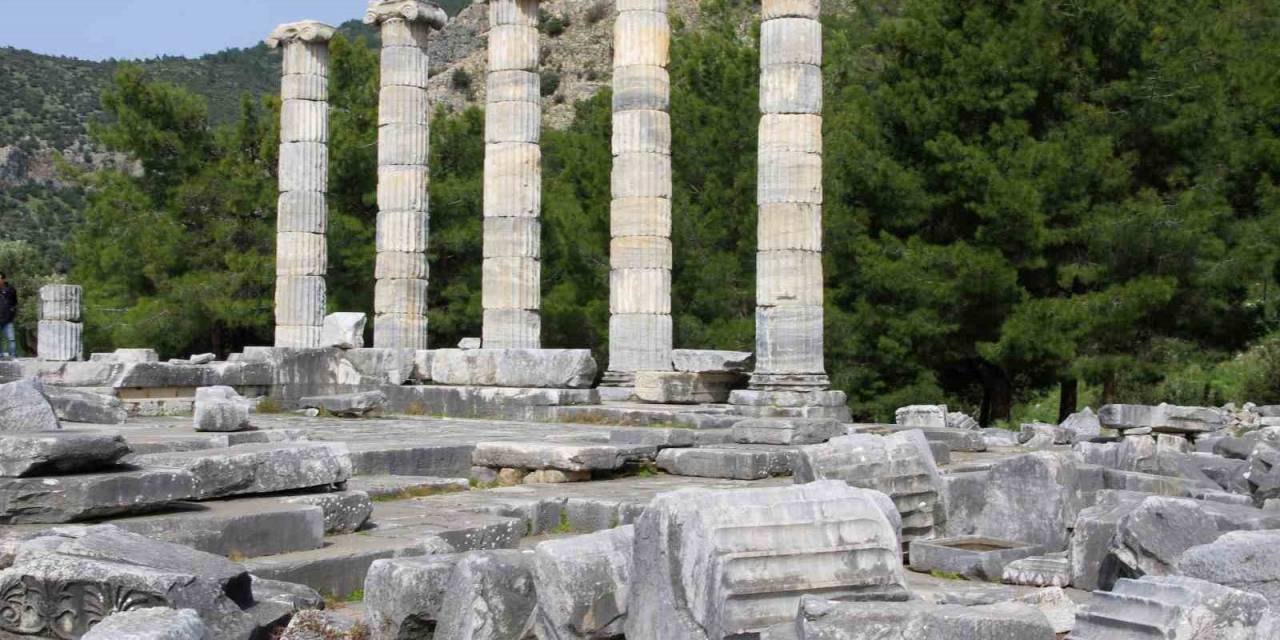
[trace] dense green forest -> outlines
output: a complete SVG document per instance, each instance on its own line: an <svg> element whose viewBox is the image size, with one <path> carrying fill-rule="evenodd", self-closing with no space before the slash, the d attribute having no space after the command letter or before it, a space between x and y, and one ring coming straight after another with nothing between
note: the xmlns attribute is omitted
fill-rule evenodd
<svg viewBox="0 0 1280 640"><path fill-rule="evenodd" d="M1234 401L1280 402L1280 338L1276 323L1280 252L1280 6L1271 0L1174 1L906 0L893 12L863 8L825 19L825 219L828 369L860 417L885 420L899 404L942 401L980 415L983 422L1056 417L1061 410L1104 401L1215 403ZM88 347L152 345L171 355L268 343L271 337L277 99L240 98L235 116L219 124L211 103L137 66L123 66L101 98L104 117L92 130L96 144L141 158L145 178L106 170L86 177L87 206L71 242L72 279L86 288ZM736 16L752 7L707 0L698 30L677 29L672 42L672 82L676 344L681 347L751 349L753 340L758 35L741 33ZM606 93L579 104L575 122L564 131L544 131L543 300L545 346L592 348L603 362L607 345L610 96ZM375 217L377 54L366 38L339 38L333 43L329 291L332 310L371 309ZM431 341L438 346L480 333L482 113L474 110L434 117L431 144Z"/></svg>

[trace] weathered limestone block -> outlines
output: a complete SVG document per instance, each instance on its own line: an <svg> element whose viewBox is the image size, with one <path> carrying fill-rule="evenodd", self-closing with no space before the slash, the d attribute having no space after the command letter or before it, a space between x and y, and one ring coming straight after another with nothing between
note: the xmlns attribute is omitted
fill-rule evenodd
<svg viewBox="0 0 1280 640"><path fill-rule="evenodd" d="M965 536L952 538L918 539L910 541L909 554L912 569L922 573L939 572L959 574L974 579L993 581L1000 580L1006 565L1016 560L1033 556L1041 552L1041 547L1020 542L975 536Z"/></svg>
<svg viewBox="0 0 1280 640"><path fill-rule="evenodd" d="M490 217L538 217L541 207L540 189L536 188L541 182L541 156L539 145L524 143L494 143L487 146L485 162L485 216ZM505 193L512 199L506 202L496 199Z"/></svg>
<svg viewBox="0 0 1280 640"><path fill-rule="evenodd" d="M22 636L79 637L112 613L159 607L195 610L209 630L205 638L248 638L257 626L245 609L253 604L250 576L242 566L215 555L129 533L107 526L88 528L71 533L74 537L47 537L30 540L19 548L12 566L0 573L0 592L5 593L8 604L21 606L26 615L0 621L0 631Z"/></svg>
<svg viewBox="0 0 1280 640"><path fill-rule="evenodd" d="M764 114L759 125L759 150L770 153L796 153L821 154L823 150L822 129L822 116L815 114Z"/></svg>
<svg viewBox="0 0 1280 640"><path fill-rule="evenodd" d="M375 314L401 314L423 316L427 308L427 281L419 279L383 279L376 282L375 287ZM379 343L381 348L397 348L393 345L386 345Z"/></svg>
<svg viewBox="0 0 1280 640"><path fill-rule="evenodd" d="M429 127L425 124L411 123L382 124L378 130L378 166L403 166L426 165L428 158Z"/></svg>
<svg viewBox="0 0 1280 640"><path fill-rule="evenodd" d="M802 601L794 624L799 640L896 640L901 637L916 640L950 640L964 638L999 640L1052 640L1057 637L1045 614L1035 607L1024 603L1008 602L976 606L938 605L921 602L890 602L886 603L836 602L807 595Z"/></svg>
<svg viewBox="0 0 1280 640"><path fill-rule="evenodd" d="M1262 624L1267 610L1267 601L1260 596L1189 577L1172 576L1162 577L1147 576L1138 580L1120 579L1112 591L1095 591L1091 601L1077 613L1077 624L1069 637L1075 640L1113 640L1117 638L1137 637L1166 638L1172 640L1245 640L1255 637L1254 630Z"/></svg>
<svg viewBox="0 0 1280 640"><path fill-rule="evenodd" d="M201 499L321 487L343 483L352 475L351 457L344 443L289 442L239 445L227 448L141 455L136 458L137 464L186 470L196 477L196 496Z"/></svg>
<svg viewBox="0 0 1280 640"><path fill-rule="evenodd" d="M197 388L194 405L194 427L196 431L217 432L233 432L249 429L249 403L232 388L227 386Z"/></svg>
<svg viewBox="0 0 1280 640"><path fill-rule="evenodd" d="M538 218L492 217L483 219L483 247L484 255L496 257L501 256L533 258L540 256L541 240L541 226Z"/></svg>
<svg viewBox="0 0 1280 640"><path fill-rule="evenodd" d="M655 460L658 468L673 475L741 480L759 480L792 472L792 464L779 464L779 453L761 448L755 449L713 447L686 449L662 449Z"/></svg>
<svg viewBox="0 0 1280 640"><path fill-rule="evenodd" d="M483 342L486 348L529 348L540 343L541 324L539 311L524 309L485 309L483 313Z"/></svg>
<svg viewBox="0 0 1280 640"><path fill-rule="evenodd" d="M539 61L539 35L536 27L520 25L499 25L491 27L488 51L488 68L493 71L538 69Z"/></svg>
<svg viewBox="0 0 1280 640"><path fill-rule="evenodd" d="M646 314L669 315L671 307L671 271L667 269L613 269L610 273L610 312L615 315Z"/></svg>
<svg viewBox="0 0 1280 640"><path fill-rule="evenodd" d="M671 127L669 114L665 111L649 109L638 109L615 112L613 116L613 128L611 142L612 152L616 157L626 154L647 153L669 155L671 148Z"/></svg>
<svg viewBox="0 0 1280 640"><path fill-rule="evenodd" d="M1212 408L1180 406L1165 404L1156 406L1113 404L1103 406L1097 413L1101 426L1121 430L1149 428L1156 432L1196 434L1221 430L1225 425L1226 417L1220 409Z"/></svg>
<svg viewBox="0 0 1280 640"><path fill-rule="evenodd" d="M758 249L762 252L782 250L797 250L820 252L822 235L821 228L821 206L813 203L787 202L761 203L759 207L758 232Z"/></svg>
<svg viewBox="0 0 1280 640"><path fill-rule="evenodd" d="M685 349L675 349L670 351L675 371L692 372L745 372L752 366L753 354L749 352Z"/></svg>
<svg viewBox="0 0 1280 640"><path fill-rule="evenodd" d="M891 498L903 519L903 535L906 540L932 536L945 523L946 513L943 504L945 486L923 434L918 431L907 431L883 437L863 434L836 437L826 443L801 447L794 481L801 483L823 480L839 480L856 487L883 492Z"/></svg>
<svg viewBox="0 0 1280 640"><path fill-rule="evenodd" d="M288 498L284 501L294 504L318 505L323 511L325 535L338 535L352 533L360 529L368 522L372 512L372 502L369 494L363 491L343 491L337 492L314 494Z"/></svg>
<svg viewBox="0 0 1280 640"><path fill-rule="evenodd" d="M636 371L634 379L634 395L643 402L663 404L696 404L723 403L727 401L730 394L735 387L745 386L745 378L743 374L728 372L708 372L700 373L673 371Z"/></svg>
<svg viewBox="0 0 1280 640"><path fill-rule="evenodd" d="M78 322L81 320L82 288L78 285L46 285L39 289L39 320Z"/></svg>
<svg viewBox="0 0 1280 640"><path fill-rule="evenodd" d="M672 338L672 320L670 315L655 313L637 313L633 314L613 314L610 318L610 341L617 346L611 346L609 355L611 371L621 371L630 372L646 370L664 370L671 366L671 359L667 354L671 354Z"/></svg>
<svg viewBox="0 0 1280 640"><path fill-rule="evenodd" d="M1189 548L1214 541L1221 534L1214 520L1193 500L1153 496L1146 499L1118 522L1115 536L1112 541L1110 551L1103 563L1101 580L1104 587L1117 576L1138 577L1145 575L1172 575L1179 556Z"/></svg>
<svg viewBox="0 0 1280 640"><path fill-rule="evenodd" d="M204 640L209 631L194 609L175 609L164 607L152 607L124 611L111 614L95 625L83 636L81 640Z"/></svg>
<svg viewBox="0 0 1280 640"><path fill-rule="evenodd" d="M632 569L633 526L625 526L592 534L542 542L535 547L534 574L538 603L536 618L540 636L553 640L601 640L621 636L624 630Z"/></svg>
<svg viewBox="0 0 1280 640"><path fill-rule="evenodd" d="M430 110L427 90L418 87L393 85L382 87L379 94L379 125L400 124L417 124L424 125L428 124Z"/></svg>
<svg viewBox="0 0 1280 640"><path fill-rule="evenodd" d="M275 302L277 326L302 326L315 327L317 334L322 326L325 312L326 296L324 278L319 276L288 276L276 278ZM295 346L311 347L313 344Z"/></svg>
<svg viewBox="0 0 1280 640"><path fill-rule="evenodd" d="M528 637L532 629L537 600L533 570L534 552L513 550L471 551L459 558L446 588L435 637L444 640L504 640Z"/></svg>
<svg viewBox="0 0 1280 640"><path fill-rule="evenodd" d="M596 373L596 365L589 350L515 349L489 349L486 339L486 348L473 350L441 349L434 352L432 363L432 380L439 384L452 385L548 388L586 388L591 386Z"/></svg>
<svg viewBox="0 0 1280 640"><path fill-rule="evenodd" d="M765 149L760 151L757 179L758 183L758 199L760 204L789 203L822 204L823 200L822 175L822 155L814 153Z"/></svg>
<svg viewBox="0 0 1280 640"><path fill-rule="evenodd" d="M822 268L821 253L812 251L781 250L757 252L757 304L764 307L789 306L822 306Z"/></svg>
<svg viewBox="0 0 1280 640"><path fill-rule="evenodd" d="M1071 581L1071 564L1069 558L1064 555L1057 556L1034 556L1013 561L1005 565L1000 580L1006 584L1045 587L1067 587Z"/></svg>
<svg viewBox="0 0 1280 640"><path fill-rule="evenodd" d="M670 28L665 10L661 11L626 9L620 7L614 30L614 53L613 64L615 68L621 67L640 66L665 67L669 60Z"/></svg>
<svg viewBox="0 0 1280 640"><path fill-rule="evenodd" d="M291 74L282 76L281 91L281 99L286 100L313 100L326 101L328 97L328 79L324 76L309 74Z"/></svg>
<svg viewBox="0 0 1280 640"><path fill-rule="evenodd" d="M189 499L196 494L194 477L189 473L175 469L146 469L134 471L112 472L37 478L0 478L0 524L46 523L63 523L154 510L175 501Z"/></svg>
<svg viewBox="0 0 1280 640"><path fill-rule="evenodd" d="M761 41L760 46L761 66L788 64L822 65L822 24L815 19L788 17L764 20L761 25Z"/></svg>
<svg viewBox="0 0 1280 640"><path fill-rule="evenodd" d="M670 198L672 194L672 177L670 156L663 153L626 153L615 157L612 178L612 191L614 198L630 198L649 197Z"/></svg>
<svg viewBox="0 0 1280 640"><path fill-rule="evenodd" d="M429 62L427 51L417 47L395 46L384 46L381 52L381 82L382 86L407 86L421 88L426 88L428 81Z"/></svg>
<svg viewBox="0 0 1280 640"><path fill-rule="evenodd" d="M823 306L792 306L764 307L756 306L756 373L808 373L819 374L823 372Z"/></svg>
<svg viewBox="0 0 1280 640"><path fill-rule="evenodd" d="M654 448L645 446L585 445L531 442L496 441L477 443L472 453L473 465L496 468L537 469L556 469L565 471L617 470L633 459L652 456Z"/></svg>
<svg viewBox="0 0 1280 640"><path fill-rule="evenodd" d="M644 110L666 111L669 107L670 82L667 69L659 66L635 65L629 66L615 67L613 82L613 112Z"/></svg>
<svg viewBox="0 0 1280 640"><path fill-rule="evenodd" d="M1280 541L1280 531L1271 530L1267 531L1230 531L1210 542L1187 548L1176 561L1175 574L1197 578L1263 596L1274 608L1280 601L1280 564L1273 550Z"/></svg>
<svg viewBox="0 0 1280 640"><path fill-rule="evenodd" d="M514 101L504 101L491 103L486 109L485 134L485 143L524 143L535 144L540 142L541 118L541 106L540 102Z"/></svg>
<svg viewBox="0 0 1280 640"><path fill-rule="evenodd" d="M387 399L383 391L370 391L359 393L304 397L299 400L301 407L321 410L338 417L359 418L380 413L387 403Z"/></svg>
<svg viewBox="0 0 1280 640"><path fill-rule="evenodd" d="M0 433L0 476L11 477L41 476L93 471L112 465L131 451L121 435L87 432L57 431L56 432Z"/></svg>
<svg viewBox="0 0 1280 640"><path fill-rule="evenodd" d="M319 347L323 348L332 347L343 349L361 349L364 345L364 334L367 318L364 313L352 312L340 312L327 315L324 319Z"/></svg>
<svg viewBox="0 0 1280 640"><path fill-rule="evenodd" d="M502 102L518 102L539 103L541 99L539 92L540 84L540 78L536 72L522 70L501 70L488 72L486 79L486 100L490 105Z"/></svg>
<svg viewBox="0 0 1280 640"><path fill-rule="evenodd" d="M911 427L932 428L946 428L948 411L946 405L913 405L899 408L895 412L895 424Z"/></svg>
<svg viewBox="0 0 1280 640"><path fill-rule="evenodd" d="M125 423L128 415L120 400L113 396L67 387L45 386L44 391L49 402L59 420L70 422L113 425Z"/></svg>
<svg viewBox="0 0 1280 640"><path fill-rule="evenodd" d="M761 72L760 111L764 114L806 113L811 114L822 113L822 80L821 69L818 65L804 64L776 64L763 67Z"/></svg>
<svg viewBox="0 0 1280 640"><path fill-rule="evenodd" d="M285 142L280 145L279 170L279 187L281 191L300 191L323 192L327 189L328 179L328 168L327 145L319 142Z"/></svg>
<svg viewBox="0 0 1280 640"><path fill-rule="evenodd" d="M523 309L534 310L540 307L541 294L540 287L541 264L537 257L519 257L500 256L484 258L482 272L486 284L482 292L482 300L486 309Z"/></svg>
<svg viewBox="0 0 1280 640"><path fill-rule="evenodd" d="M385 336L386 342L399 345L404 349L421 350L427 348L427 331L428 321L427 317L418 315L396 314L385 313L374 317L374 328L375 342L381 341L380 336Z"/></svg>
<svg viewBox="0 0 1280 640"><path fill-rule="evenodd" d="M610 256L611 264L614 269L670 269L672 264L672 246L669 238L652 236L629 236L612 239L610 245Z"/></svg>
<svg viewBox="0 0 1280 640"><path fill-rule="evenodd" d="M977 529L980 535L1040 545L1051 551L1065 549L1068 540L1067 530L1082 506L1082 499L1077 495L1080 485L1076 463L1045 452L1038 452L1007 459L997 463L991 468L985 494L985 506Z"/></svg>
<svg viewBox="0 0 1280 640"><path fill-rule="evenodd" d="M373 640L398 640L424 636L434 632L453 570L458 558L457 554L446 553L439 555L375 560L370 566L364 582L364 603Z"/></svg>
<svg viewBox="0 0 1280 640"><path fill-rule="evenodd" d="M1100 435L1101 425L1099 417L1087 406L1084 410L1071 414L1059 426L1073 434L1072 442L1081 442Z"/></svg>
<svg viewBox="0 0 1280 640"><path fill-rule="evenodd" d="M62 361L76 361L83 359L83 350L82 343L83 327L82 323L54 320L39 320L37 327L37 356L40 360L57 362Z"/></svg>
<svg viewBox="0 0 1280 640"><path fill-rule="evenodd" d="M56 430L61 428L54 411L44 392L44 385L37 379L31 378L0 384L0 433L7 433Z"/></svg>
<svg viewBox="0 0 1280 640"><path fill-rule="evenodd" d="M429 275L429 268L426 253L416 253L392 251L384 251L377 253L375 259L375 279L392 278L426 279Z"/></svg>
<svg viewBox="0 0 1280 640"><path fill-rule="evenodd" d="M734 442L746 444L800 445L817 444L826 442L845 433L844 425L833 419L779 418L759 418L743 420L735 423L732 428Z"/></svg>
<svg viewBox="0 0 1280 640"><path fill-rule="evenodd" d="M760 631L795 618L800 598L809 592L846 600L904 600L908 597L896 534L871 491L855 489L839 482L819 482L789 487L719 491L684 490L660 495L654 499L636 524L632 581L627 609L626 636L634 640L711 640Z"/></svg>

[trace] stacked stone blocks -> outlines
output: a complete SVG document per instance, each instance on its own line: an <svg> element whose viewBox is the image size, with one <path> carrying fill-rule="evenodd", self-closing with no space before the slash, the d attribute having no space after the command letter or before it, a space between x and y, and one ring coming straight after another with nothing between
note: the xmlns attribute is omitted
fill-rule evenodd
<svg viewBox="0 0 1280 640"><path fill-rule="evenodd" d="M490 349L523 349L540 347L540 257L541 163L540 142L541 116L537 0L492 0L489 4L490 30L489 36L485 139L483 260L482 273L483 345Z"/></svg>
<svg viewBox="0 0 1280 640"><path fill-rule="evenodd" d="M267 38L268 47L283 48L281 135L279 151L275 311L276 318L275 345L288 347L315 347L319 341L326 305L327 246L326 242L328 163L328 42L334 32L334 28L317 22L308 21L281 25Z"/></svg>
<svg viewBox="0 0 1280 640"><path fill-rule="evenodd" d="M43 286L39 291L39 317L37 333L37 355L40 360L51 361L77 361L83 358L82 342L83 326L81 322L82 288L77 285L56 284Z"/></svg>
<svg viewBox="0 0 1280 640"><path fill-rule="evenodd" d="M823 363L822 180L822 39L818 0L765 0L762 9L758 190L757 325L756 370L751 382L754 389L823 390L829 386Z"/></svg>
<svg viewBox="0 0 1280 640"><path fill-rule="evenodd" d="M619 0L614 36L613 161L612 175L610 312L610 365L605 377L606 384L629 385L638 371L663 371L671 369L672 334L671 297L672 246L671 241L672 182L668 71L670 32L666 0Z"/></svg>
<svg viewBox="0 0 1280 640"><path fill-rule="evenodd" d="M437 5L417 0L372 0L363 21L380 26L382 40L378 134L378 172L374 320L374 343L377 348L427 349L427 297L429 272L426 252L429 232L428 158L429 152L428 54L427 49L429 31L443 27L448 17Z"/></svg>

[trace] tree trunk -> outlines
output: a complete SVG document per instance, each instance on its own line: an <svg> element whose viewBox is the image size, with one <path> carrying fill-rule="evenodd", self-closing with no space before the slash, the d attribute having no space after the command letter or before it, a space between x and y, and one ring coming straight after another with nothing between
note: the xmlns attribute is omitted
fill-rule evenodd
<svg viewBox="0 0 1280 640"><path fill-rule="evenodd" d="M1115 404L1118 393L1118 382L1115 374L1111 373L1104 379L1101 404Z"/></svg>
<svg viewBox="0 0 1280 640"><path fill-rule="evenodd" d="M983 369L984 396L980 424L984 427L989 427L994 421L1006 420L1011 416L1012 404L1012 396L1010 382L1005 371L998 367L990 366Z"/></svg>
<svg viewBox="0 0 1280 640"><path fill-rule="evenodd" d="M1058 414L1059 424L1076 411L1078 403L1078 380L1074 378L1069 378L1061 381L1060 386L1060 400Z"/></svg>

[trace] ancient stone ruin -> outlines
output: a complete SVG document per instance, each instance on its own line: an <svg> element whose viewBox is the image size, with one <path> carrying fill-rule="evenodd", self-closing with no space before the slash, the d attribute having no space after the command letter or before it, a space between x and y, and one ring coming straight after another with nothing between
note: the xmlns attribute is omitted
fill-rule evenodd
<svg viewBox="0 0 1280 640"><path fill-rule="evenodd" d="M669 27L665 0L618 0L615 25L610 360L602 369L587 349L540 349L540 126L538 2L491 0L484 175L483 336L446 349L427 345L428 39L448 21L439 6L418 0L373 0L364 18L382 32L378 153L378 212L372 347L365 347L366 311L325 314L329 26L309 21L280 25L266 41L283 55L275 345L163 361L145 346L83 356L79 286L52 285L41 291L40 357L0 363L0 638L227 640L260 639L490 640L1257 639L1280 638L1280 407L1107 406L1013 431L981 427L972 417L937 404L901 407L893 424L854 424L843 393L831 389L823 365L821 28L817 0L765 0L761 8L758 280L755 353L680 349L672 343Z"/></svg>

